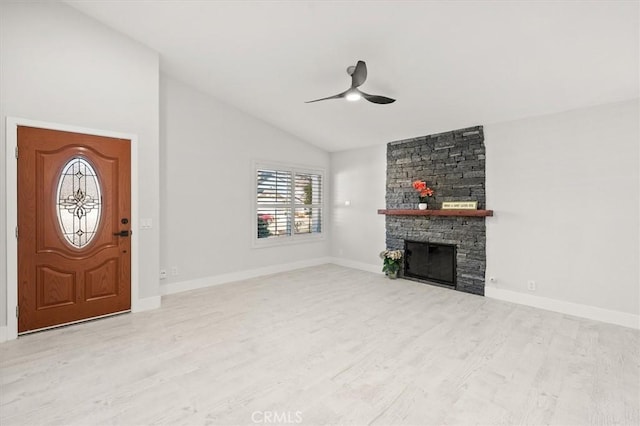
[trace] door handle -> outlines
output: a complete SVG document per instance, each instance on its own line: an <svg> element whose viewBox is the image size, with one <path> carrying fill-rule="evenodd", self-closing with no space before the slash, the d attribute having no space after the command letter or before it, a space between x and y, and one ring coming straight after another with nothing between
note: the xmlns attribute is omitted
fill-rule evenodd
<svg viewBox="0 0 640 426"><path fill-rule="evenodd" d="M119 232L112 234L115 236L125 237L129 237L131 233L131 231L129 230L123 230Z"/></svg>

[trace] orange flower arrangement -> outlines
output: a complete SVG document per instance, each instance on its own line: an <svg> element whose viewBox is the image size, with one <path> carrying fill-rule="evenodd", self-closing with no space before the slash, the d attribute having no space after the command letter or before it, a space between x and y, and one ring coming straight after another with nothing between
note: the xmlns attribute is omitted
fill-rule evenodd
<svg viewBox="0 0 640 426"><path fill-rule="evenodd" d="M417 180L412 183L413 188L419 193L419 201L422 202L426 202L428 198L428 197L432 197L434 193L433 189L428 187L425 181L419 180Z"/></svg>

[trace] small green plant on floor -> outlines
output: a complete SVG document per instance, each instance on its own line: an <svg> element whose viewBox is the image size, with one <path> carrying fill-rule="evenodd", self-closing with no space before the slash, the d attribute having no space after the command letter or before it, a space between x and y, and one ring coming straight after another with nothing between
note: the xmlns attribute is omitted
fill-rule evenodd
<svg viewBox="0 0 640 426"><path fill-rule="evenodd" d="M387 249L380 253L380 258L383 259L383 267L382 271L388 274L397 274L400 268L400 262L402 258L403 254L401 250L391 250Z"/></svg>

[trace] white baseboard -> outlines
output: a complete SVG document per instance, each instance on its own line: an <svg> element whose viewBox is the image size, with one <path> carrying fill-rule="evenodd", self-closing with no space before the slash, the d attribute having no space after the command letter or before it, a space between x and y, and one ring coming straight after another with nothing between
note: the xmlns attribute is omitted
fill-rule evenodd
<svg viewBox="0 0 640 426"><path fill-rule="evenodd" d="M132 304L131 311L132 313L136 313L155 309L160 308L161 304L161 296L154 296L146 298L134 300Z"/></svg>
<svg viewBox="0 0 640 426"><path fill-rule="evenodd" d="M0 326L0 343L6 342L8 339L8 331L7 326Z"/></svg>
<svg viewBox="0 0 640 426"><path fill-rule="evenodd" d="M331 257L329 262L337 265L369 272L378 273L382 273L382 265L374 265L362 262L355 261L333 257Z"/></svg>
<svg viewBox="0 0 640 426"><path fill-rule="evenodd" d="M277 265L229 273L173 283L161 284L160 289L161 295L166 295L228 283L254 278L261 276L290 271L308 267L331 263L331 258L325 257L290 263Z"/></svg>
<svg viewBox="0 0 640 426"><path fill-rule="evenodd" d="M547 310L589 319L636 329L640 329L640 316L629 313L604 309L588 305L585 305L537 296L489 286L485 286L485 296L489 298L525 305Z"/></svg>

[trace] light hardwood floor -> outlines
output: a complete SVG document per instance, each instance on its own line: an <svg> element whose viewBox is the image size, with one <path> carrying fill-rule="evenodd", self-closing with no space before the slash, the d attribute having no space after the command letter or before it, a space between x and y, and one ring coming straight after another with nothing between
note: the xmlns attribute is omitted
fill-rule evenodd
<svg viewBox="0 0 640 426"><path fill-rule="evenodd" d="M81 425L204 424L270 424L266 420L303 424L446 425L497 424L615 425L640 423L640 331L516 305L404 280L389 281L383 275L326 265L164 297L161 310L119 316L31 335L0 345L0 425L75 424Z"/></svg>

